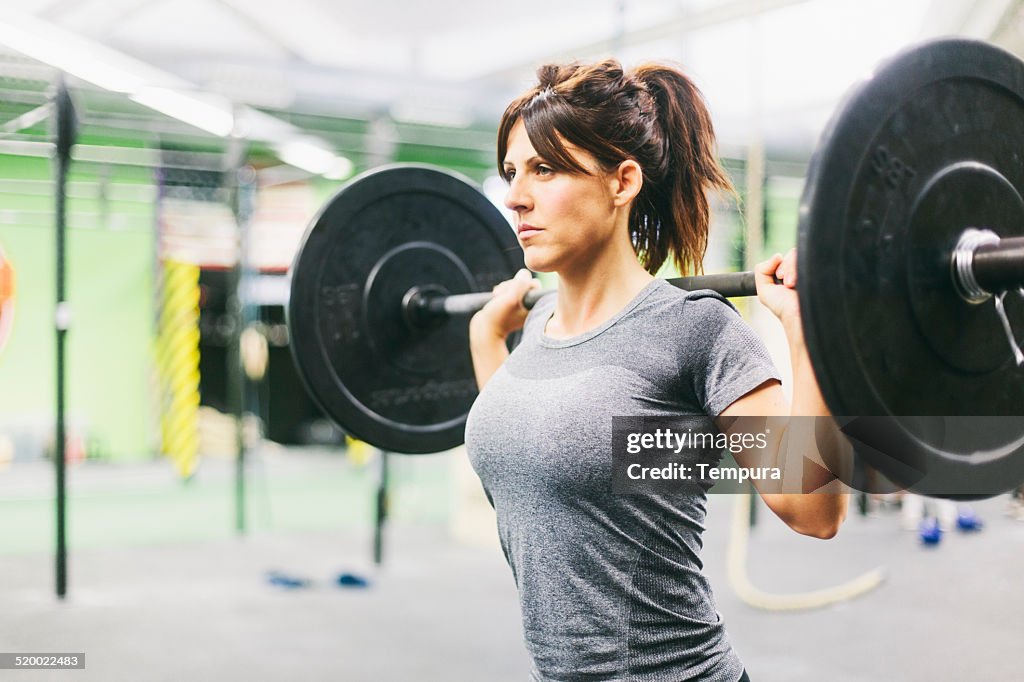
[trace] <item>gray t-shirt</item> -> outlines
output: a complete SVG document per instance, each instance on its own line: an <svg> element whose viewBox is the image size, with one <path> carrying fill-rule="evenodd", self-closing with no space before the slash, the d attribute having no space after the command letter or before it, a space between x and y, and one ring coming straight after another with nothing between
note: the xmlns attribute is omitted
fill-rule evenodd
<svg viewBox="0 0 1024 682"><path fill-rule="evenodd" d="M518 588L527 648L534 663L534 680L702 680L736 682L744 667L729 642L700 560L706 508L706 490L696 481L674 494L616 495L611 490L612 416L718 415L728 405L769 379L780 378L763 344L728 301L710 291L686 292L656 278L613 318L583 335L563 340L548 338L543 332L556 304L554 294L540 299L527 318L520 343L487 384L468 415L466 449L496 514L500 542Z"/></svg>

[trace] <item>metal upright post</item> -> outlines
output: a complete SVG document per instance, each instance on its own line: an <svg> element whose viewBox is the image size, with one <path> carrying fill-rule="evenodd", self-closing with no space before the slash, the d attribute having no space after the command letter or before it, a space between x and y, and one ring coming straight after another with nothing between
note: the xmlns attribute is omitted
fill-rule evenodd
<svg viewBox="0 0 1024 682"><path fill-rule="evenodd" d="M59 599L64 599L67 589L66 504L65 461L66 456L65 399L65 346L66 336L71 320L70 309L66 299L65 261L66 245L66 185L71 153L75 138L76 126L74 109L62 75L58 76L54 107L56 130L55 160L56 166L55 198L56 252L56 302L54 319L56 334L56 427L54 452L56 476L56 593Z"/></svg>
<svg viewBox="0 0 1024 682"><path fill-rule="evenodd" d="M229 385L233 387L236 424L237 453L235 472L235 495L236 529L239 534L246 533L246 461L247 449L245 429L245 416L249 410L251 389L248 377L243 369L240 346L242 333L252 320L252 309L249 292L253 278L251 259L251 236L250 225L256 185L255 170L247 165L231 169L234 209L238 231L238 260L233 292L229 299L229 308L233 318L232 344L228 355L229 365Z"/></svg>
<svg viewBox="0 0 1024 682"><path fill-rule="evenodd" d="M388 453L384 451L379 451L379 459L380 465L377 491L375 501L375 517L373 550L374 564L381 565L383 557L383 533L388 511L388 496L389 460Z"/></svg>

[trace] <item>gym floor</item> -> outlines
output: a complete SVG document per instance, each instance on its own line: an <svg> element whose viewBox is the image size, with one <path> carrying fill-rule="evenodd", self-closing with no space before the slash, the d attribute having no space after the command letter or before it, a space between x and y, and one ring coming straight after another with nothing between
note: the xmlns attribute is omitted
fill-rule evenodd
<svg viewBox="0 0 1024 682"><path fill-rule="evenodd" d="M0 635L0 652L86 652L86 670L20 673L25 679L82 680L384 680L525 681L528 669L511 576L495 543L469 545L451 539L452 455L392 459L392 516L386 532L384 565L371 564L373 471L321 452L274 450L254 457L249 483L249 534L234 537L231 462L210 460L187 486L173 479L165 463L126 466L82 465L71 469L69 598L62 604L53 596L51 470L43 464L17 464L0 475L0 609L6 616ZM783 594L832 587L879 566L885 570L886 582L863 596L815 611L767 612L744 604L727 580L727 555L736 496L712 495L704 557L722 615L752 678L759 681L980 680L1021 679L1019 646L1024 636L1024 523L1005 517L1005 496L973 505L987 525L979 534L948 533L937 547L923 547L914 532L901 531L898 514L883 510L866 517L852 512L837 539L826 542L796 536L761 508L747 547L746 573L758 590ZM344 572L369 579L369 587L339 587L334 580ZM304 587L288 589L267 579L272 572L307 581Z"/></svg>

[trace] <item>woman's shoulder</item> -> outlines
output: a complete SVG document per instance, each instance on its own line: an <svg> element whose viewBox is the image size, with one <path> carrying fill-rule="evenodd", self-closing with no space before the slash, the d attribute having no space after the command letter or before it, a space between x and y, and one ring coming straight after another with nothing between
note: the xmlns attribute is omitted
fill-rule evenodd
<svg viewBox="0 0 1024 682"><path fill-rule="evenodd" d="M685 318L687 322L698 324L715 320L739 318L739 311L729 300L717 292L709 289L691 290L682 289L663 279L659 279L653 292L646 301L646 307L658 313L668 313Z"/></svg>

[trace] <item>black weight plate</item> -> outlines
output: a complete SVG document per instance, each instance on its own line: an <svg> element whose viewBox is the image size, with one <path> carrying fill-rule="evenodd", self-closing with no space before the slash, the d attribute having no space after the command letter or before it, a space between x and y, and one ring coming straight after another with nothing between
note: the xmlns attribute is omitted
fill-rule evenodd
<svg viewBox="0 0 1024 682"><path fill-rule="evenodd" d="M407 323L401 309L402 298L414 285L454 294L488 291L524 266L522 252L506 218L472 183L454 174L430 167L402 165L371 171L351 181L324 206L309 228L292 267L288 322L293 356L305 384L320 407L349 433L383 450L411 454L437 452L462 444L466 416L477 393L468 344L467 318L450 318L420 330Z"/></svg>
<svg viewBox="0 0 1024 682"><path fill-rule="evenodd" d="M809 353L824 396L832 414L866 416L1014 416L1024 414L1024 371L1016 367L992 302L974 306L963 301L953 288L949 257L961 232L970 227L989 229L1006 238L1024 233L1024 63L993 45L947 38L906 51L882 65L871 78L852 90L827 128L813 158L801 203L798 249L801 311ZM948 448L928 435L935 429L917 429L910 418L904 422L919 451L890 453L896 460L912 464L913 475L895 473L898 482L932 494L992 495L1024 479L1024 454L1019 445L997 457L974 453L971 447ZM1016 442L1024 432L1024 418L1004 420L996 442L978 446L990 454ZM1007 298L1007 309L1016 329L1024 329L1024 300Z"/></svg>

